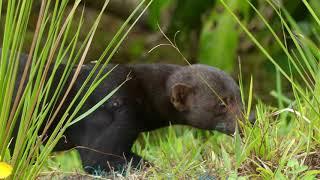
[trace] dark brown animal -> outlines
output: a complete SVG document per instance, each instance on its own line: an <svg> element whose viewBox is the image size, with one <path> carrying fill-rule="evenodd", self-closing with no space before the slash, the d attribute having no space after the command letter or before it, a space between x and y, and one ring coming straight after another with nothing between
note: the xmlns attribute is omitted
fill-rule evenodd
<svg viewBox="0 0 320 180"><path fill-rule="evenodd" d="M81 109L79 113L83 113L92 107L126 79L130 72L131 79L122 86L112 97L112 98L84 119L68 128L65 134L65 138L59 142L54 151L59 151L81 146L87 149L78 148L81 157L84 169L92 174L94 169L102 169L109 171L110 167L117 169L124 166L127 162L131 160L133 166L137 166L142 159L141 157L131 152L131 148L139 133L153 130L173 124L178 124L187 125L202 129L215 130L228 134L233 134L236 128L237 120L241 115L241 103L239 89L237 85L231 77L222 71L216 68L204 65L183 66L167 64L144 64L140 65L118 65L113 71L94 91ZM71 91L70 95L62 109L62 114L87 77L93 67L94 66L89 64L83 67L74 86ZM57 72L54 81L58 83L64 66L62 65ZM103 72L107 72L115 65L109 65ZM21 77L22 70L18 76L18 82ZM53 92L57 85L53 85ZM59 114L56 123L61 117Z"/></svg>

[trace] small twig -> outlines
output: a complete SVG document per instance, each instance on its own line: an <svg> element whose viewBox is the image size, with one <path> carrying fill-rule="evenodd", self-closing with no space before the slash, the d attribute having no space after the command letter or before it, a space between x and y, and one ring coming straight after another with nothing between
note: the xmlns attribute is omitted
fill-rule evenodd
<svg viewBox="0 0 320 180"><path fill-rule="evenodd" d="M291 108L284 108L286 109L282 109L277 111L270 114L269 116L275 116L280 114L284 112L289 112L293 113L298 116L302 118L308 123L310 124L311 122L307 117L303 115L299 112Z"/></svg>

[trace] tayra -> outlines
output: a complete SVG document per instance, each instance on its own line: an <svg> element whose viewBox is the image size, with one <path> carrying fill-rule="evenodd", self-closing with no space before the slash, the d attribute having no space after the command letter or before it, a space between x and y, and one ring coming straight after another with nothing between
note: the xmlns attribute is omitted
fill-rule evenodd
<svg viewBox="0 0 320 180"><path fill-rule="evenodd" d="M78 149L84 167L87 172L92 173L94 169L103 169L108 171L112 168L124 167L130 160L133 166L138 165L142 158L131 152L131 147L140 133L153 130L173 124L187 125L201 129L216 130L228 134L234 133L238 118L241 117L241 103L239 89L234 80L228 75L219 69L205 65L198 64L189 66L184 66L168 64L138 64L134 65L118 65L103 82L95 89L81 109L79 113L85 112L97 103L111 91L125 81L129 73L131 77L108 101L84 119L77 123L69 127L65 133L65 137L61 139L55 149L55 151L61 151L76 147L87 147ZM67 100L61 110L54 122L58 122L66 108L80 88L94 66L90 64L83 66L75 84L72 89ZM62 64L56 74L52 88L52 92L56 88L64 68ZM20 80L25 62L26 56L22 56L22 60L18 76L18 82ZM108 65L104 72L108 72L115 65Z"/></svg>

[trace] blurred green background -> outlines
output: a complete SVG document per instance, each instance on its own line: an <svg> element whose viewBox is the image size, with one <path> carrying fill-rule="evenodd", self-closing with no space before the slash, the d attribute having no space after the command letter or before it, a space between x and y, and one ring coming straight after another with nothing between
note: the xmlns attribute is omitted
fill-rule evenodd
<svg viewBox="0 0 320 180"><path fill-rule="evenodd" d="M262 54L245 34L231 16L223 7L219 1L213 0L155 0L138 24L129 35L120 48L110 63L163 63L186 64L177 51L170 47L166 46L162 46L148 53L150 49L161 43L167 43L164 37L159 30L159 26L171 40L175 40L179 48L188 61L192 63L203 63L218 67L228 72L237 80L240 66L244 82L245 90L251 75L253 76L254 92L255 100L259 99L271 104L278 102L272 97L271 92L276 89L276 71L273 65ZM139 0L111 0L97 31L94 42L89 52L87 61L93 61L97 59L122 23L139 2ZM271 34L265 25L253 11L245 0L227 0L227 2L251 31L255 34L257 38L265 47L284 69L288 69L288 62L284 53L273 39ZM314 32L320 30L314 28L314 22L311 20L310 15L301 0L278 0L292 16L306 35L312 37ZM84 14L85 20L80 39L79 46L81 42L85 37L94 19L105 1L91 0L84 0L81 5L86 9ZM279 36L282 37L283 32L279 18L272 9L264 0L251 0L250 2L266 17L268 21ZM40 9L40 1L34 5L34 8L24 51L27 52L30 45L38 14L38 9ZM289 99L292 95L288 93L291 87L289 83L284 81L282 84L282 90ZM320 0L309 0L318 15L320 14ZM78 13L80 18L82 8L78 8ZM288 37L287 42L290 49L290 40ZM76 22L73 28L76 29Z"/></svg>

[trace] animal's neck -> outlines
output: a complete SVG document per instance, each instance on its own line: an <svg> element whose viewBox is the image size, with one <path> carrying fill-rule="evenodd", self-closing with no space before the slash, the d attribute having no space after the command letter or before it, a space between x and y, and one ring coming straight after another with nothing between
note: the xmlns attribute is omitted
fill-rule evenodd
<svg viewBox="0 0 320 180"><path fill-rule="evenodd" d="M160 65L147 64L145 65L133 65L134 73L136 77L141 83L141 85L145 91L145 98L146 106L151 106L152 117L154 121L155 119L159 123L163 123L163 125L167 125L170 121L174 124L180 123L181 119L179 114L173 106L170 101L170 97L169 92L167 88L167 82L169 77L176 71L181 68L181 66L175 65L164 65L166 64Z"/></svg>

